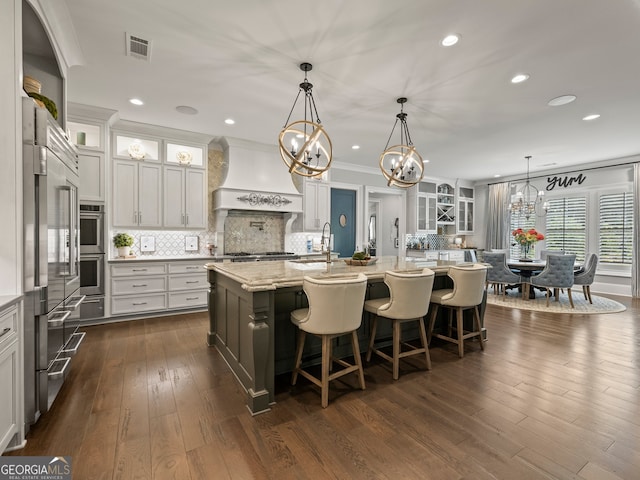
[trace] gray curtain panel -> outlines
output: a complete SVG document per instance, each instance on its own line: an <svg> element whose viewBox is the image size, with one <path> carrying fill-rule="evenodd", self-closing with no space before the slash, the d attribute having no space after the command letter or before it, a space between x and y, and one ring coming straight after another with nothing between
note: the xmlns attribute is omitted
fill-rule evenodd
<svg viewBox="0 0 640 480"><path fill-rule="evenodd" d="M633 297L640 297L640 242L638 238L640 226L640 163L634 163L633 180L633 213L634 231L632 249L633 247L632 258L632 283L631 285Z"/></svg>
<svg viewBox="0 0 640 480"><path fill-rule="evenodd" d="M510 199L510 185L507 181L503 183L489 185L488 202L488 221L486 235L486 250L497 249L509 249L509 238L510 234L509 227L509 211L508 206Z"/></svg>

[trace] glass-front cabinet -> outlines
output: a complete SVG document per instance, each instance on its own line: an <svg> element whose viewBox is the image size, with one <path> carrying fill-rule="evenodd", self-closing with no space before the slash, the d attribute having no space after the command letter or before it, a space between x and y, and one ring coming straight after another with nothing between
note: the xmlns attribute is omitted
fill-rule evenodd
<svg viewBox="0 0 640 480"><path fill-rule="evenodd" d="M458 192L458 198L457 202L458 206L457 219L457 234L466 234L473 233L474 229L474 189L471 187L459 187Z"/></svg>
<svg viewBox="0 0 640 480"><path fill-rule="evenodd" d="M417 200L417 232L435 233L437 229L436 226L436 184L431 182L420 182L418 185Z"/></svg>

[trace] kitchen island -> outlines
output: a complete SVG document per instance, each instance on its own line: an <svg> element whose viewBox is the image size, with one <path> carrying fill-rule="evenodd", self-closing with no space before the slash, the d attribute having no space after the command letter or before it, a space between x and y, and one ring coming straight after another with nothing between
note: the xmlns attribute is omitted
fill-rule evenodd
<svg viewBox="0 0 640 480"><path fill-rule="evenodd" d="M366 299L389 296L388 289L383 280L386 270L411 271L428 267L437 273L433 288L445 288L451 285L447 275L448 267L456 262L422 260L389 256L378 258L376 263L365 266L352 266L339 259L329 263L305 260L237 263L211 263L206 265L210 285L209 302L210 328L207 339L208 345L215 346L225 359L247 393L247 406L252 415L269 410L274 400L274 383L276 375L291 371L294 361L296 330L289 320L290 311L308 306L302 287L304 275L322 278L339 277L364 273L368 278ZM311 344L303 360L305 364L319 363L321 353L320 342ZM366 349L369 331L369 320L365 317L358 333L362 350ZM334 348L334 356L351 355L348 343L343 344L339 342ZM379 329L379 338L387 334L391 336L391 326L387 332ZM410 338L413 332L407 330L406 338ZM481 317L484 312L484 301L481 310ZM419 335L416 327L415 338Z"/></svg>

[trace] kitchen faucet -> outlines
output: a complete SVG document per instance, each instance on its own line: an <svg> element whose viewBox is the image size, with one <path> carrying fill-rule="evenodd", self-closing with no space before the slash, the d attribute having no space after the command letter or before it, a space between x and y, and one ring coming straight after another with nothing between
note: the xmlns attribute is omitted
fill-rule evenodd
<svg viewBox="0 0 640 480"><path fill-rule="evenodd" d="M331 247L330 243L331 239L330 240L331 234L331 226L329 222L325 222L324 226L323 227L321 239L321 243L323 250L325 247L325 238L326 240L326 263L330 263L331 261ZM325 230L328 225L329 229L328 236L325 237Z"/></svg>

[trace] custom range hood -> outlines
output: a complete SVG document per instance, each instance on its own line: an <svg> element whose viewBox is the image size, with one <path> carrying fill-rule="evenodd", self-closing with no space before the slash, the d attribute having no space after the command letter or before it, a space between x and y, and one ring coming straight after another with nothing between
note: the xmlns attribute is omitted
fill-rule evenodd
<svg viewBox="0 0 640 480"><path fill-rule="evenodd" d="M224 221L229 210L236 210L289 213L294 215L303 211L302 195L297 189L287 168L281 161L277 145L266 145L239 139L224 137L214 141L222 147L222 157L210 167L210 187L213 191L212 208L214 215L215 230L219 232L224 230Z"/></svg>

